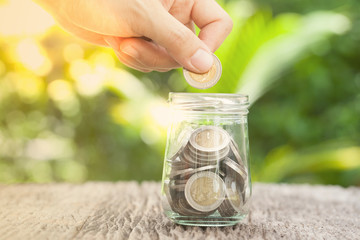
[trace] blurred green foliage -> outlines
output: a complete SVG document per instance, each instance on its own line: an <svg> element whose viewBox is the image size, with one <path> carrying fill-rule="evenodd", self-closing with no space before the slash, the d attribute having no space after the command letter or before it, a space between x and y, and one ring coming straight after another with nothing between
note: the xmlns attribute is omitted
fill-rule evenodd
<svg viewBox="0 0 360 240"><path fill-rule="evenodd" d="M0 182L46 182L59 181L80 182L90 180L160 180L166 136L166 99L169 91L199 92L186 84L180 71L144 74L127 68L117 61L111 50L90 45L79 40L52 25L30 29L10 24L11 19L5 19L9 24L0 24ZM237 92L249 94L252 103L249 119L252 178L258 181L319 183L323 184L360 185L360 18L357 11L360 7L360 1L328 1L322 0L312 1L258 0L254 1L232 0L220 2L234 20L233 32L216 53L222 62L223 72L221 82L206 92ZM26 16L31 19L31 10L36 15L42 11L29 3ZM9 10L15 1L1 1L0 8Z"/></svg>

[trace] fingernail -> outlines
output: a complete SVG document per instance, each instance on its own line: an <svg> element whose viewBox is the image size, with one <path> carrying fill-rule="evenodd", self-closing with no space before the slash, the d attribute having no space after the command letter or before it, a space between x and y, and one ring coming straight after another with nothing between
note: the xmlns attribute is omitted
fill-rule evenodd
<svg viewBox="0 0 360 240"><path fill-rule="evenodd" d="M105 42L109 45L109 47L113 48L115 51L119 51L119 45L120 45L118 41L113 37L105 37L103 38Z"/></svg>
<svg viewBox="0 0 360 240"><path fill-rule="evenodd" d="M120 46L120 48L121 52L122 52L132 57L137 58L138 56L138 51L136 49L129 45L125 46Z"/></svg>
<svg viewBox="0 0 360 240"><path fill-rule="evenodd" d="M209 70L213 64L213 56L209 53L206 51L202 49L198 49L195 53L191 58L191 64L201 73L203 73L209 71Z"/></svg>

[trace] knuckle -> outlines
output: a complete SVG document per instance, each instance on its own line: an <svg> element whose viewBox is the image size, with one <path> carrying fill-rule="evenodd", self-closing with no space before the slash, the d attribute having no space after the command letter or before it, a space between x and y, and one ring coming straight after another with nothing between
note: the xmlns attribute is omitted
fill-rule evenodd
<svg viewBox="0 0 360 240"><path fill-rule="evenodd" d="M179 46L180 46L184 45L184 47L190 38L191 40L191 36L189 36L189 32L187 31L191 31L187 28L181 28L183 29L178 29L175 31L171 31L169 34L169 40L173 42L175 44Z"/></svg>
<svg viewBox="0 0 360 240"><path fill-rule="evenodd" d="M224 27L225 25L224 30L228 33L230 33L233 27L233 21L229 15L225 15L223 22L224 22Z"/></svg>
<svg viewBox="0 0 360 240"><path fill-rule="evenodd" d="M171 8L174 2L174 0L162 0L161 2L164 7L167 11Z"/></svg>
<svg viewBox="0 0 360 240"><path fill-rule="evenodd" d="M176 0L173 5L172 8L187 9L191 9L194 3L194 0Z"/></svg>

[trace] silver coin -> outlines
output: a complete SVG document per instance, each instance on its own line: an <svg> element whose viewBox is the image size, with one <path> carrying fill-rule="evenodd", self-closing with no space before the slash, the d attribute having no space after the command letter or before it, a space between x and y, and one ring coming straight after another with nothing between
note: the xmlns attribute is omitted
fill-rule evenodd
<svg viewBox="0 0 360 240"><path fill-rule="evenodd" d="M170 172L169 178L171 179L181 176L181 175L191 173L193 170L193 168L189 168L181 170L172 169L171 174Z"/></svg>
<svg viewBox="0 0 360 240"><path fill-rule="evenodd" d="M166 182L164 182L163 190L166 196L167 201L170 207L173 211L176 209L173 207L174 205L170 192L169 186L169 182L164 181Z"/></svg>
<svg viewBox="0 0 360 240"><path fill-rule="evenodd" d="M222 166L226 169L222 170L225 172L226 176L232 175L235 177L239 177L243 183L244 184L247 178L247 172L244 166L238 164L234 161L227 157L222 161Z"/></svg>
<svg viewBox="0 0 360 240"><path fill-rule="evenodd" d="M180 200L182 199L178 199L178 201L176 203L176 207L174 207L175 209L174 211L183 216L188 216L192 214L188 212L186 208L182 205Z"/></svg>
<svg viewBox="0 0 360 240"><path fill-rule="evenodd" d="M193 87L200 89L205 89L209 88L213 86L217 83L221 76L222 70L221 61L217 58L215 54L211 54L213 55L214 62L212 66L208 72L200 74L194 73L189 71L185 69L183 69L183 74L187 82Z"/></svg>
<svg viewBox="0 0 360 240"><path fill-rule="evenodd" d="M173 172L174 171L187 169L192 167L192 165L187 162L182 156L181 153L180 155L176 160L171 162L170 165L170 166Z"/></svg>
<svg viewBox="0 0 360 240"><path fill-rule="evenodd" d="M186 149L181 153L181 156L184 161L185 163L186 161L186 164L192 168L195 168L199 166L203 166L199 164L194 160L192 158L188 153Z"/></svg>
<svg viewBox="0 0 360 240"><path fill-rule="evenodd" d="M192 158L189 153L189 151L190 151L188 147L187 147L182 151L181 156L183 160L184 161L188 163L191 163L192 165L193 161Z"/></svg>
<svg viewBox="0 0 360 240"><path fill-rule="evenodd" d="M186 184L185 189L185 197L190 206L196 210L203 212L209 212L215 210L220 206L224 199L225 195L225 185L222 179L216 174L212 172L207 171L203 172L197 173L191 176Z"/></svg>
<svg viewBox="0 0 360 240"><path fill-rule="evenodd" d="M174 189L169 186L169 191L172 202L172 209L173 209L177 212L179 212L174 209L178 209L180 208L178 203L179 201L179 199L183 199L185 198L184 193L184 191L179 191L175 189Z"/></svg>
<svg viewBox="0 0 360 240"><path fill-rule="evenodd" d="M207 152L217 152L223 149L227 146L229 145L230 139L228 134L225 130L220 127L212 126L204 126L197 129L191 134L189 143L190 143L192 147L198 151Z"/></svg>
<svg viewBox="0 0 360 240"><path fill-rule="evenodd" d="M178 185L174 184L170 186L171 189L177 191L184 191L185 187L185 184Z"/></svg>
<svg viewBox="0 0 360 240"><path fill-rule="evenodd" d="M198 166L212 165L216 164L217 160L217 158L211 159L202 158L190 155L188 151L184 151L182 154L182 155L187 163L191 166L195 167Z"/></svg>
<svg viewBox="0 0 360 240"><path fill-rule="evenodd" d="M219 174L221 177L225 177L227 175L221 170L219 170Z"/></svg>
<svg viewBox="0 0 360 240"><path fill-rule="evenodd" d="M217 165L218 159L204 159L191 156L189 154L185 153L184 152L184 157L188 160L186 160L190 166L191 165L193 168L197 168L212 165L210 166Z"/></svg>
<svg viewBox="0 0 360 240"><path fill-rule="evenodd" d="M239 183L235 180L231 178L225 178L226 193L227 199L229 202L232 208L237 212L241 211L241 207L242 207L244 203L242 193L243 186L238 186Z"/></svg>
<svg viewBox="0 0 360 240"><path fill-rule="evenodd" d="M225 189L226 193L226 197L222 204L218 208L220 215L224 217L228 217L233 216L242 211L242 209L244 205L244 191L241 190L242 186L239 186L239 182L234 179L230 177L226 177L224 181L225 183L226 188Z"/></svg>
<svg viewBox="0 0 360 240"><path fill-rule="evenodd" d="M245 181L243 193L242 192L243 197L244 205L248 203L248 201L250 198L251 192L251 188L249 187L249 183L247 178L247 181Z"/></svg>
<svg viewBox="0 0 360 240"><path fill-rule="evenodd" d="M218 168L217 167L216 165L207 165L209 166L204 166L197 168L191 168L183 170L178 171L177 173L172 173L174 174L170 176L170 178L179 179L184 179L189 177L196 173L204 171L214 171Z"/></svg>
<svg viewBox="0 0 360 240"><path fill-rule="evenodd" d="M217 210L218 210L219 214L223 217L229 217L234 216L236 212L234 210L230 205L228 200L226 197L223 202L219 207Z"/></svg>
<svg viewBox="0 0 360 240"><path fill-rule="evenodd" d="M238 162L239 165L244 165L244 163L241 158L239 149L234 139L232 138L231 137L230 143L230 147L231 151L235 157L237 162Z"/></svg>
<svg viewBox="0 0 360 240"><path fill-rule="evenodd" d="M197 167L199 168L194 168L192 172L189 172L191 173L186 176L192 175L191 176L196 173L205 172L215 172L218 167L215 165L206 165L208 166Z"/></svg>
<svg viewBox="0 0 360 240"><path fill-rule="evenodd" d="M201 217L208 216L215 212L215 211L206 212L198 211L192 208L188 203L185 198L179 198L177 202L177 211L178 211L180 215L187 216L197 216Z"/></svg>
<svg viewBox="0 0 360 240"><path fill-rule="evenodd" d="M185 215L187 214L183 212L183 208L181 205L180 207L179 200L184 198L180 196L176 196L178 197L174 197L173 200L173 205L172 207L173 211L181 215Z"/></svg>
<svg viewBox="0 0 360 240"><path fill-rule="evenodd" d="M212 159L214 160L208 159L197 158L190 155L188 150L184 150L181 156L183 157L187 164L193 168L198 168L203 166L212 165L216 165L217 163L217 159Z"/></svg>
<svg viewBox="0 0 360 240"><path fill-rule="evenodd" d="M182 130L180 134L178 135L176 143L173 143L174 146L175 144L175 148L167 154L169 160L171 161L176 159L180 154L186 146L189 140L192 130L192 128L187 128L183 130Z"/></svg>
<svg viewBox="0 0 360 240"><path fill-rule="evenodd" d="M175 180L172 181L174 181L173 184L178 185L185 185L187 181L186 179L179 179Z"/></svg>
<svg viewBox="0 0 360 240"><path fill-rule="evenodd" d="M190 144L189 143L186 149L187 149L193 153L197 155L204 156L204 157L209 156L217 156L222 154L226 152L226 153L229 152L230 147L228 145L221 149L217 151L210 151L212 150L207 151L203 151L199 149L196 148Z"/></svg>
<svg viewBox="0 0 360 240"><path fill-rule="evenodd" d="M193 159L203 161L216 161L220 160L224 158L228 155L230 147L226 147L222 150L217 152L213 152L210 154L195 153L195 152L191 150L190 149L189 154Z"/></svg>

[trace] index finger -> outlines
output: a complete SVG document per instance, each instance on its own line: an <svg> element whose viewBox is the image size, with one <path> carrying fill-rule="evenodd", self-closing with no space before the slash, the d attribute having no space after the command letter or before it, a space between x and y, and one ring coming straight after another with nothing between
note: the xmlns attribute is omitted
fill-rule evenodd
<svg viewBox="0 0 360 240"><path fill-rule="evenodd" d="M199 38L214 52L222 43L232 30L233 23L230 17L226 12L215 0L195 0L192 11L191 17L195 23L201 30L199 34Z"/></svg>

